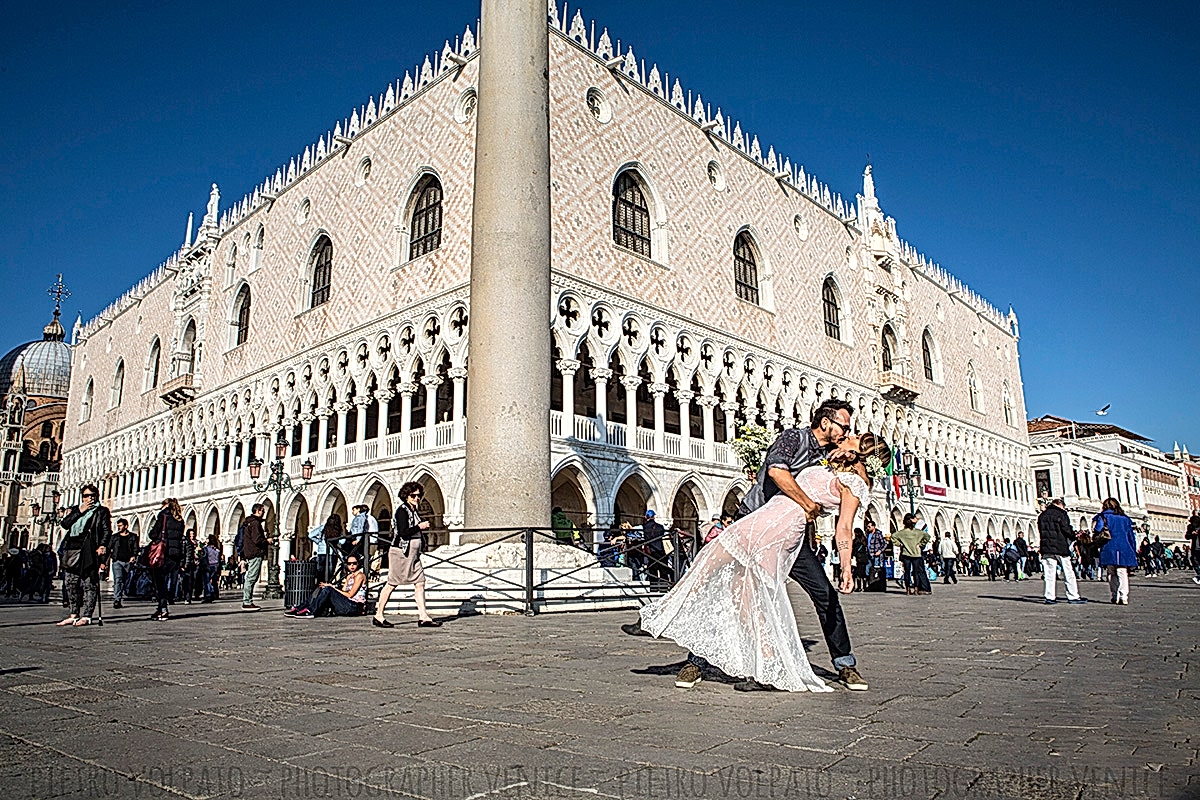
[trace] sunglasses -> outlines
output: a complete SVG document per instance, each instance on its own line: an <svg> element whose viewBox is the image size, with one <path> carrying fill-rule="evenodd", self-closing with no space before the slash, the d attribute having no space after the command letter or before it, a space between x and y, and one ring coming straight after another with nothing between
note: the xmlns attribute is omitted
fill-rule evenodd
<svg viewBox="0 0 1200 800"><path fill-rule="evenodd" d="M81 495L82 499L97 499L98 496L94 494L85 494Z"/></svg>
<svg viewBox="0 0 1200 800"><path fill-rule="evenodd" d="M347 566L352 567L357 567L359 566L359 562L357 561L347 561Z"/></svg>

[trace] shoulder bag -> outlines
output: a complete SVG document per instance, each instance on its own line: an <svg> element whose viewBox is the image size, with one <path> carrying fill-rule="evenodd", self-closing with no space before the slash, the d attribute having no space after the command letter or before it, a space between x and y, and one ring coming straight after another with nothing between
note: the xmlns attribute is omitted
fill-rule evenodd
<svg viewBox="0 0 1200 800"><path fill-rule="evenodd" d="M1108 524L1108 519L1103 513L1097 516L1103 522L1103 526L1101 530L1095 532L1092 538L1093 545L1101 548L1111 540L1111 533Z"/></svg>
<svg viewBox="0 0 1200 800"><path fill-rule="evenodd" d="M167 548L166 517L162 516L158 540L151 545L148 556L148 564L150 568L155 569L163 567L166 561Z"/></svg>

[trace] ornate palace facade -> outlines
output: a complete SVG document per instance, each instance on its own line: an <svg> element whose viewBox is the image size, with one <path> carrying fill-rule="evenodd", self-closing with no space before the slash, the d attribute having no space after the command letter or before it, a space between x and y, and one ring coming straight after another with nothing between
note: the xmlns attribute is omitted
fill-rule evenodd
<svg viewBox="0 0 1200 800"><path fill-rule="evenodd" d="M552 498L583 526L602 528L652 509L686 527L734 504L748 482L727 443L748 420L776 429L803 422L819 401L836 396L855 405L854 423L914 451L931 491L918 501L931 526L970 539L1030 530L1034 511L1015 315L1000 312L898 237L896 223L881 211L869 166L856 200L846 201L728 117L595 27L550 9L553 301L545 316L553 334L553 402L547 413L553 459ZM76 330L66 462L69 487L97 481L108 504L143 529L164 496L179 497L194 527L229 540L254 500L247 464L286 440L293 475L307 458L317 466L312 489L283 501L282 526L290 534L362 501L386 520L401 482L419 480L450 541L463 520L464 416L471 311L469 289L476 75L485 52L470 29L334 127L243 198L223 209L216 185L196 236L110 308ZM871 512L877 520L896 519L895 499L881 486Z"/></svg>

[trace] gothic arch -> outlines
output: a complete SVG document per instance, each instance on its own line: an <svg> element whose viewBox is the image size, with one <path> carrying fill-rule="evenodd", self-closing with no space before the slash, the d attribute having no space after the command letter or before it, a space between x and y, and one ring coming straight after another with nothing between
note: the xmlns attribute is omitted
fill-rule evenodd
<svg viewBox="0 0 1200 800"><path fill-rule="evenodd" d="M669 264L667 227L668 217L662 196L644 164L636 159L624 163L614 172L610 187L609 196L614 205L610 210L610 229L615 222L615 206L617 186L623 175L628 174L634 180L641 192L647 207L649 227L650 252L647 257L656 262L665 265Z"/></svg>
<svg viewBox="0 0 1200 800"><path fill-rule="evenodd" d="M419 166L399 196L396 218L393 225L397 238L395 244L395 266L399 266L411 260L410 255L413 216L420 193L433 180L441 189L441 198L442 210L440 230L444 230L444 202L446 195L445 183L439 171L432 165L424 164Z"/></svg>

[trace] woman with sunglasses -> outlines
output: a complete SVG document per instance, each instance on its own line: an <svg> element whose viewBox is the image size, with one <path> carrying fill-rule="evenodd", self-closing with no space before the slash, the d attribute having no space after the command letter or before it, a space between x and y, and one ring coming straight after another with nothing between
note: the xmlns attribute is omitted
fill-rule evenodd
<svg viewBox="0 0 1200 800"><path fill-rule="evenodd" d="M420 558L424 545L424 532L430 527L430 523L420 518L418 508L423 496L423 489L420 483L410 481L401 487L400 497L404 500L397 509L393 522L393 538L388 553L389 565L387 582L381 590L372 624L377 627L393 628L394 625L384 617L387 602L396 586L409 585L414 586L414 598L418 613L418 627L441 627L441 622L431 618L427 612L425 598L425 578Z"/></svg>
<svg viewBox="0 0 1200 800"><path fill-rule="evenodd" d="M64 591L69 604L70 616L55 624L62 627L89 625L99 597L99 571L105 566L107 549L112 535L110 511L98 501L99 490L94 484L88 484L81 489L81 503L70 509L60 524L68 532L63 540L61 566L64 576Z"/></svg>
<svg viewBox="0 0 1200 800"><path fill-rule="evenodd" d="M345 559L347 573L341 587L323 581L307 602L301 607L293 611L285 612L285 616L304 619L310 619L321 615L328 607L334 616L360 616L364 613L366 594L366 583L359 555L352 554Z"/></svg>

